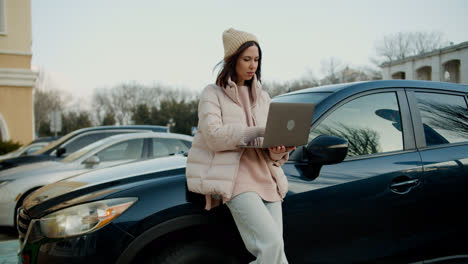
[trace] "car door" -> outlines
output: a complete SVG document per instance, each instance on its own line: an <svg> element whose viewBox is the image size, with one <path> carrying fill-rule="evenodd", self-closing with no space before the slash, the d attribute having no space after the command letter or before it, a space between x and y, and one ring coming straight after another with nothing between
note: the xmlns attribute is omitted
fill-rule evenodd
<svg viewBox="0 0 468 264"><path fill-rule="evenodd" d="M292 263L344 263L383 260L396 261L402 258L407 259L405 252L409 245L415 244L414 233L418 231L421 216L419 207L422 197L419 181L422 173L421 160L418 152L414 147L414 138L404 89L388 89L358 94L347 98L336 104L323 116L312 125L309 142L319 135L334 135L347 139L349 143L348 157L339 164L322 166L319 175L307 175L307 162L301 158L287 163L283 167L289 181L289 192L283 204L284 218L284 234L286 254ZM421 256L413 251L410 259L421 260ZM299 153L304 149L298 148Z"/></svg>
<svg viewBox="0 0 468 264"><path fill-rule="evenodd" d="M421 223L424 238L428 247L425 251L425 259L430 260L443 257L459 259L464 254L464 262L468 260L468 247L466 243L462 243L456 238L466 237L468 217L466 212L468 167L468 108L465 94L445 91L432 91L413 89L408 95L414 118L417 138L417 145L420 150L423 166L424 200L424 218Z"/></svg>

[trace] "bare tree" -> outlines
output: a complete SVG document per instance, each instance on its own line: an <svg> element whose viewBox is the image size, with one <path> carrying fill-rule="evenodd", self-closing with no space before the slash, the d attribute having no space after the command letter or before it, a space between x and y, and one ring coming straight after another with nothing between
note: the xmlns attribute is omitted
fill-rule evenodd
<svg viewBox="0 0 468 264"><path fill-rule="evenodd" d="M92 104L93 112L92 110L93 116L92 116L94 124L98 125L103 123L107 116L112 115L114 118L113 112L114 114L114 110L112 104L110 100L110 96L107 88L100 88L94 90L92 98Z"/></svg>
<svg viewBox="0 0 468 264"><path fill-rule="evenodd" d="M352 68L348 66L345 67L345 68L340 71L336 74L338 77L338 82L340 83L355 82L359 81L378 80L382 79L382 75L380 70L376 70L368 67Z"/></svg>
<svg viewBox="0 0 468 264"><path fill-rule="evenodd" d="M419 100L421 112L425 120L424 124L425 128L426 138L430 135L427 134L432 131L432 138L437 137L443 137L433 129L442 130L446 130L446 133L452 133L457 136L461 138L468 138L468 111L466 106L456 105L451 105L435 102L424 100Z"/></svg>
<svg viewBox="0 0 468 264"><path fill-rule="evenodd" d="M385 61L391 61L403 59L412 56L432 51L446 46L448 42L444 38L443 32L400 32L384 36L382 40L378 41L375 46L378 57L383 57ZM383 61L376 60L380 63Z"/></svg>
<svg viewBox="0 0 468 264"><path fill-rule="evenodd" d="M96 124L102 124L106 116L112 115L115 119L116 124L121 125L133 124L132 117L136 109L142 105L146 105L150 109L154 107L159 108L162 102L166 100L173 100L178 102L184 100L189 101L197 98L194 94L186 90L166 87L158 84L149 85L145 85L134 82L130 82L117 85L111 88L101 88L94 91L93 98L93 105L94 119Z"/></svg>
<svg viewBox="0 0 468 264"><path fill-rule="evenodd" d="M270 97L272 97L288 92L295 91L311 87L315 87L319 85L319 80L311 74L309 76L298 79L285 82L278 82L272 81L268 82L263 82L262 87L265 90L269 93Z"/></svg>
<svg viewBox="0 0 468 264"><path fill-rule="evenodd" d="M367 79L365 80L380 80L384 77L382 77L382 72L380 68L374 68L367 66L363 66L365 67L361 67L360 71L364 74L365 74Z"/></svg>
<svg viewBox="0 0 468 264"><path fill-rule="evenodd" d="M379 136L378 132L368 128L356 128L340 123L330 126L323 126L311 132L311 135L332 135L337 136L343 138L347 140L349 145L348 152L348 156L353 156L366 155L381 152L382 148L379 143Z"/></svg>
<svg viewBox="0 0 468 264"><path fill-rule="evenodd" d="M448 42L444 39L444 35L442 33L438 32L415 32L413 38L414 44L414 50L416 54L420 54L428 52L448 46Z"/></svg>
<svg viewBox="0 0 468 264"><path fill-rule="evenodd" d="M321 72L326 76L319 82L323 85L340 83L340 80L338 74L344 67L343 68L343 63L339 59L332 57L329 58L321 60Z"/></svg>
<svg viewBox="0 0 468 264"><path fill-rule="evenodd" d="M321 72L325 75L320 81L320 85L334 84L351 82L373 80L378 80L382 79L382 74L380 69L374 69L370 67L352 67L343 63L339 59L331 57L321 61Z"/></svg>
<svg viewBox="0 0 468 264"><path fill-rule="evenodd" d="M65 93L57 88L54 84L49 74L42 68L40 68L38 73L38 77L36 81L34 92L34 107L35 129L38 132L41 128L41 124L48 123L49 121L49 113L53 111L63 111L66 105L66 101L67 97Z"/></svg>
<svg viewBox="0 0 468 264"><path fill-rule="evenodd" d="M111 88L100 88L95 90L93 94L93 110L95 123L102 124L106 116L113 115L117 124L120 125L125 125L130 124L133 110L140 104L145 104L152 103L156 100L155 98L154 91L135 82L125 83L117 85Z"/></svg>
<svg viewBox="0 0 468 264"><path fill-rule="evenodd" d="M289 91L287 85L284 83L279 82L275 81L263 81L262 84L262 88L266 91L267 91L270 96L271 97L272 97L285 93Z"/></svg>

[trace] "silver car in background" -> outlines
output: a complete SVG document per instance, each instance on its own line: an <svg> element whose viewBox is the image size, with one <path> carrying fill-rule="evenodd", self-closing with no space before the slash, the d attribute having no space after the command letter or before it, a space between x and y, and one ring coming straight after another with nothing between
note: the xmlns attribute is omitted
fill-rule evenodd
<svg viewBox="0 0 468 264"><path fill-rule="evenodd" d="M121 134L109 137L95 142L69 155L65 158L59 161L45 161L21 166L0 171L0 226L14 226L16 223L16 209L22 205L24 198L38 188L74 175L83 173L88 171L140 160L184 154L191 147L192 137L186 135L171 133L144 132L140 133Z"/></svg>

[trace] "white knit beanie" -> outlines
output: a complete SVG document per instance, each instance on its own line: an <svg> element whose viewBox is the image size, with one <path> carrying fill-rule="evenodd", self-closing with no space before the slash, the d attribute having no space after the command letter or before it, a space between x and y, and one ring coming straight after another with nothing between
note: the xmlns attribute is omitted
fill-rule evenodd
<svg viewBox="0 0 468 264"><path fill-rule="evenodd" d="M222 36L223 40L224 50L224 60L225 60L231 56L245 43L250 41L254 41L258 43L256 36L250 33L237 30L233 28L229 28L228 30L224 31Z"/></svg>

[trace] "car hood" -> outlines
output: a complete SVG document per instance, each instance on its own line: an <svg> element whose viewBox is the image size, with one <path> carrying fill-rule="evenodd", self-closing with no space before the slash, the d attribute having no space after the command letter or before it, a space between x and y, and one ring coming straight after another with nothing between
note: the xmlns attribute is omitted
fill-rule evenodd
<svg viewBox="0 0 468 264"><path fill-rule="evenodd" d="M4 159L0 161L0 171L3 170L22 165L27 164L45 161L49 160L53 160L57 159L56 157L48 155L26 155L28 156L23 156Z"/></svg>
<svg viewBox="0 0 468 264"><path fill-rule="evenodd" d="M13 180L34 175L53 172L60 168L64 167L60 162L56 161L44 161L30 164L26 164L21 166L15 167L0 171L0 180L5 180L9 179Z"/></svg>
<svg viewBox="0 0 468 264"><path fill-rule="evenodd" d="M134 162L96 170L73 176L40 188L25 199L23 206L33 217L39 215L54 211L61 208L84 202L113 193L127 187L121 187L126 184L133 186L140 181L157 177L171 175L170 171L178 171L181 169L185 170L186 162L186 157L182 155L176 155L174 156L157 158L148 160Z"/></svg>
<svg viewBox="0 0 468 264"><path fill-rule="evenodd" d="M0 161L5 160L3 159L8 159L13 157L13 154L11 153L7 153L9 154L0 155Z"/></svg>

